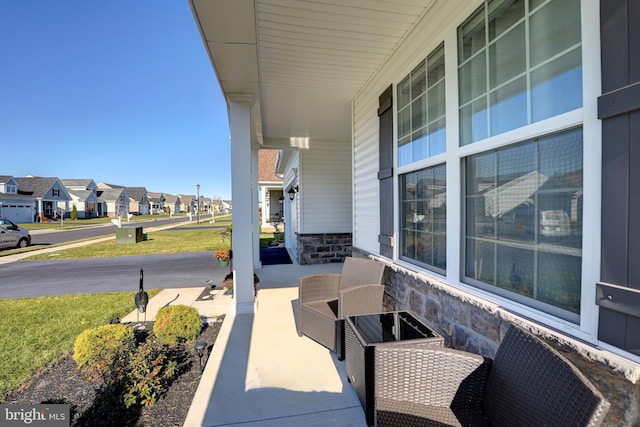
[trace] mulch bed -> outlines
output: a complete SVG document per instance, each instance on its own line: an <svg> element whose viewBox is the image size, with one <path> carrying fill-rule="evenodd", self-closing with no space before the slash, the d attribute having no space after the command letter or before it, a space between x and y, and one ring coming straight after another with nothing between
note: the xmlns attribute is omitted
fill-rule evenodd
<svg viewBox="0 0 640 427"><path fill-rule="evenodd" d="M217 293L219 293L223 294L227 291L220 285L221 286L206 287L196 299L196 301L211 301L216 298L215 297Z"/></svg>
<svg viewBox="0 0 640 427"><path fill-rule="evenodd" d="M71 426L78 427L123 426L144 426L163 427L182 426L185 419L201 377L200 360L193 346L186 345L177 348L175 355L179 365L179 375L171 384L166 394L161 397L154 406L125 408L123 404L98 392L99 383L89 383L79 370L69 351L53 364L31 378L15 390L8 394L2 403L7 404L29 403L34 404L71 404ZM218 335L224 316L218 316L216 321L205 327L197 339L208 342L208 355ZM134 325L144 324L145 329L135 334L145 335L152 330L153 322L138 322Z"/></svg>

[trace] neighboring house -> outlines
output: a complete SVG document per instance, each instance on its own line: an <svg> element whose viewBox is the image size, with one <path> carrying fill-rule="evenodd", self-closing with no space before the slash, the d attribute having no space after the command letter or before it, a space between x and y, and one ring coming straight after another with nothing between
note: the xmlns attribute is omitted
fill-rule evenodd
<svg viewBox="0 0 640 427"><path fill-rule="evenodd" d="M118 185L118 184L102 183L102 182L98 184L98 188L103 189L126 188L124 187L126 186Z"/></svg>
<svg viewBox="0 0 640 427"><path fill-rule="evenodd" d="M216 210L215 206L217 202L216 200L211 198L202 196L202 200L203 212L210 214L214 216L216 212Z"/></svg>
<svg viewBox="0 0 640 427"><path fill-rule="evenodd" d="M36 201L32 197L21 194L18 194L18 182L14 177L5 175L0 175L0 217L6 218L16 223L29 223L33 222L36 216Z"/></svg>
<svg viewBox="0 0 640 427"><path fill-rule="evenodd" d="M105 183L99 183L98 187L102 189L125 189L129 199L129 212L133 214L146 215L152 213L151 202L149 198L150 196L145 187L128 187L117 184Z"/></svg>
<svg viewBox="0 0 640 427"><path fill-rule="evenodd" d="M15 178L18 186L18 193L33 198L36 204L35 209L35 216L34 220L43 222L52 219L56 220L62 215L68 216L69 212L69 203L72 199L65 187L59 179L55 177L41 177L29 176L25 177Z"/></svg>
<svg viewBox="0 0 640 427"><path fill-rule="evenodd" d="M165 201L165 196L163 193L153 192L148 192L148 195L150 207L150 214L160 214L164 213Z"/></svg>
<svg viewBox="0 0 640 427"><path fill-rule="evenodd" d="M130 200L130 213L135 214L144 215L148 215L151 211L150 207L150 203L147 191L145 187L124 187Z"/></svg>
<svg viewBox="0 0 640 427"><path fill-rule="evenodd" d="M164 206L170 209L171 209L170 213L173 213L180 212L181 206L181 202L180 197L179 195L169 194L164 194L165 199Z"/></svg>
<svg viewBox="0 0 640 427"><path fill-rule="evenodd" d="M95 192L88 190L69 190L69 193L72 199L71 205L76 207L78 218L85 219L98 217L106 210L106 206L99 200Z"/></svg>
<svg viewBox="0 0 640 427"><path fill-rule="evenodd" d="M231 214L232 210L232 201L230 200L217 200L215 205L217 210L217 212L222 213L226 215Z"/></svg>
<svg viewBox="0 0 640 427"><path fill-rule="evenodd" d="M179 196L181 201L181 209L184 209L185 212L192 215L191 219L193 219L193 215L200 215L200 219L204 218L201 216L209 212L209 207L204 196L200 196L199 202L196 196Z"/></svg>
<svg viewBox="0 0 640 427"><path fill-rule="evenodd" d="M278 225L283 222L284 212L283 181L281 176L276 175L276 165L279 151L275 150L262 149L258 151L258 170L259 200L261 200L261 227L264 232L269 229L275 230L274 225Z"/></svg>
<svg viewBox="0 0 640 427"><path fill-rule="evenodd" d="M124 188L101 188L97 190L98 200L106 205L106 211L102 214L112 218L121 217L125 218L129 213L129 197Z"/></svg>
<svg viewBox="0 0 640 427"><path fill-rule="evenodd" d="M324 262L338 259L351 250L354 256L372 257L387 264L385 306L392 310L410 310L441 334L451 346L493 357L508 324L517 324L554 343L591 378L613 406L603 422L608 425L637 425L640 396L640 271L634 262L640 250L640 229L634 220L640 215L640 182L633 166L640 157L635 147L640 134L639 69L637 9L635 1L561 0L536 1L418 0L340 4L292 0L277 9L267 0L251 2L190 2L196 22L227 103L231 135L232 195L234 206L234 309L238 314L255 312L252 273L257 256L257 148L282 149L278 170L284 178L286 243L298 262ZM334 234L344 245L308 244Z"/></svg>
<svg viewBox="0 0 640 427"><path fill-rule="evenodd" d="M190 195L179 195L180 201L180 212L187 213L192 212L195 197Z"/></svg>
<svg viewBox="0 0 640 427"><path fill-rule="evenodd" d="M106 205L98 200L97 192L98 187L93 179L62 179L60 180L67 190L72 199L70 209L72 210L75 204L78 217L83 219L99 217L104 215L103 212L106 212Z"/></svg>
<svg viewBox="0 0 640 427"><path fill-rule="evenodd" d="M222 212L221 207L221 200L218 198L212 198L210 204L211 202L211 209L214 214L217 214Z"/></svg>

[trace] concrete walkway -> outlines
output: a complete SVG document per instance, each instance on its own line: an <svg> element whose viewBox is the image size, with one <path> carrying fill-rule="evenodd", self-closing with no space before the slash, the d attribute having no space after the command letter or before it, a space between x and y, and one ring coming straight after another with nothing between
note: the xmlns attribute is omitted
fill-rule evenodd
<svg viewBox="0 0 640 427"><path fill-rule="evenodd" d="M210 301L195 301L204 288L163 290L151 300L147 309L147 320L152 320L158 308L168 304L183 304L195 306L202 315L211 317L224 314L225 318L184 424L185 427L216 426L366 426L364 412L352 387L346 380L345 362L338 361L334 354L308 338L298 336L296 330L298 277L324 272L337 273L341 270L341 264L307 266L291 265L266 266L256 271L261 280L257 299L258 309L254 315L233 315L230 309L233 302L229 296L219 292ZM125 317L122 321L136 321L136 311Z"/></svg>

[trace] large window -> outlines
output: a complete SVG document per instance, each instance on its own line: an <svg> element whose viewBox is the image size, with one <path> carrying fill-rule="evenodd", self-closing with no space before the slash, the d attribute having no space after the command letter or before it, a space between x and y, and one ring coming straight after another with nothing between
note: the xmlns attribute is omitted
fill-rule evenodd
<svg viewBox="0 0 640 427"><path fill-rule="evenodd" d="M401 194L401 258L423 265L428 268L443 272L446 268L446 168L443 164L405 174L400 176Z"/></svg>
<svg viewBox="0 0 640 427"><path fill-rule="evenodd" d="M458 28L459 94L460 144L464 145L582 107L582 77L580 0L487 0L484 4Z"/></svg>
<svg viewBox="0 0 640 427"><path fill-rule="evenodd" d="M430 157L445 151L445 81L444 48L442 44L414 69L397 87L398 109L398 165L404 165Z"/></svg>
<svg viewBox="0 0 640 427"><path fill-rule="evenodd" d="M397 154L399 201L398 256L402 260L449 277L460 277L464 283L515 302L575 323L580 322L583 276L583 130L577 125L583 97L582 53L580 0L487 0L457 28L457 67L448 70L458 77L457 115L448 125L460 128L454 145L445 143L457 133L446 132L444 45L439 46L397 84ZM447 219L447 168L450 174L461 177L461 187L448 189L456 204ZM460 248L460 257L447 260L447 221L450 227L461 227L461 238L449 236L449 244ZM447 274L447 268L455 269L455 274Z"/></svg>
<svg viewBox="0 0 640 427"><path fill-rule="evenodd" d="M466 281L572 321L578 321L581 293L583 162L583 141L581 128L547 136L468 157L465 161L465 207L466 213L465 248L466 252L464 270Z"/></svg>

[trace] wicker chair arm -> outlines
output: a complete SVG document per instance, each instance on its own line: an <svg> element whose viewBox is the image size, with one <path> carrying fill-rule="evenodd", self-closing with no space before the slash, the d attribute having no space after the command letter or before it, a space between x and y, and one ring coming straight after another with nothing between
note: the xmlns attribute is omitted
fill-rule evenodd
<svg viewBox="0 0 640 427"><path fill-rule="evenodd" d="M344 319L348 316L353 316L367 314L378 313L382 312L382 305L384 290L384 286L377 284L370 284L366 285L359 285L338 291L338 319Z"/></svg>
<svg viewBox="0 0 640 427"><path fill-rule="evenodd" d="M299 302L302 303L326 299L337 298L338 296L338 288L341 275L325 273L306 276L299 279Z"/></svg>
<svg viewBox="0 0 640 427"><path fill-rule="evenodd" d="M375 351L375 390L376 402L404 402L414 405L420 405L438 408L455 408L473 411L481 408L484 389L491 361L475 354L447 348L431 347L412 348L408 347L379 346ZM392 409L397 412L397 405ZM386 410L383 406L378 410Z"/></svg>

